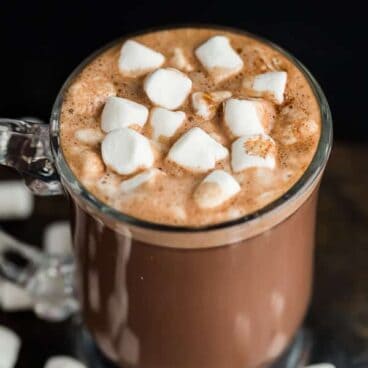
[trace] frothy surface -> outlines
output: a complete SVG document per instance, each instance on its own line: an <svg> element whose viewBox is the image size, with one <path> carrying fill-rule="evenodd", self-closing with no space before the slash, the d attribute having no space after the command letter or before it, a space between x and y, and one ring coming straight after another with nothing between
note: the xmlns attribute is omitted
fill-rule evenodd
<svg viewBox="0 0 368 368"><path fill-rule="evenodd" d="M149 121L142 127L133 127L149 138L155 155L155 167L161 170L159 174L133 191L125 192L120 189L121 182L133 176L118 175L103 164L101 157L101 140L105 134L101 130L101 112L107 98L114 95L132 100L152 109L153 105L143 90L143 82L146 75L135 77L123 76L119 70L118 61L122 44L117 45L100 55L87 66L73 82L66 94L61 113L61 141L63 152L70 167L82 184L99 199L122 212L138 218L158 223L195 226L222 222L248 214L262 208L282 195L298 180L310 163L317 147L321 128L320 109L311 88L302 73L282 54L257 40L244 35L216 29L197 29L187 28L148 33L132 38L166 56L166 60L162 67L177 67L177 55L180 48L182 69L193 82L191 93L198 92L230 91L233 98L243 99L255 97L245 86L244 80L269 71L286 71L288 76L283 104L273 103L273 115L266 132L275 140L277 151L276 169L260 168L251 168L238 173L231 172L231 156L217 163L216 169L223 169L232 174L241 186L240 192L221 206L211 209L200 209L195 202L193 193L208 173L191 173L165 159L170 148L177 139L190 128L199 127L230 150L234 139L228 132L223 122L223 110L222 105L208 118L203 118L195 114L190 97L177 109L186 113L186 119L172 137L161 137L159 142L151 140L153 135L152 126ZM194 50L214 35L223 35L228 37L232 46L243 60L244 65L240 72L221 82L215 82L196 58ZM267 96L261 96L264 100L271 101Z"/></svg>

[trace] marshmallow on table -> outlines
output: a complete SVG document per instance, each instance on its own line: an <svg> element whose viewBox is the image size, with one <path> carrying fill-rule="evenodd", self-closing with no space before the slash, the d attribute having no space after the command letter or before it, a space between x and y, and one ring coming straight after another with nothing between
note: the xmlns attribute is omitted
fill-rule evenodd
<svg viewBox="0 0 368 368"><path fill-rule="evenodd" d="M238 73L243 67L243 62L241 58L233 49L228 38L224 36L214 36L198 47L195 51L196 56L204 67L216 82L220 82Z"/></svg>
<svg viewBox="0 0 368 368"><path fill-rule="evenodd" d="M129 175L134 173L139 170L150 168L154 162L154 155L149 140L144 136L128 128L122 128L124 129L115 130L107 134L102 142L101 149L103 161L107 166L119 174L124 175Z"/></svg>
<svg viewBox="0 0 368 368"><path fill-rule="evenodd" d="M14 368L17 361L20 348L21 344L21 340L14 332L9 329L5 327L0 325L0 368Z"/></svg>
<svg viewBox="0 0 368 368"><path fill-rule="evenodd" d="M66 356L57 356L49 358L45 364L44 368L86 368L86 366L80 362L73 358Z"/></svg>
<svg viewBox="0 0 368 368"><path fill-rule="evenodd" d="M224 159L228 156L228 150L223 146L211 137L203 130L197 127L196 127L189 130L178 139L171 148L168 154L168 160L173 162L182 167L195 172L205 172L214 168L217 162Z"/></svg>
<svg viewBox="0 0 368 368"><path fill-rule="evenodd" d="M82 128L75 131L75 138L81 143L88 145L94 146L101 142L102 138L103 139L104 135L99 129L89 128Z"/></svg>
<svg viewBox="0 0 368 368"><path fill-rule="evenodd" d="M194 199L197 204L200 208L207 209L218 207L238 193L241 189L238 183L230 174L223 170L215 170L208 175L199 185L196 189L194 193Z"/></svg>
<svg viewBox="0 0 368 368"><path fill-rule="evenodd" d="M0 309L8 312L12 312L24 310L31 309L33 305L33 301L25 289L19 287L7 281L0 279ZM1 368L1 363L0 367Z"/></svg>
<svg viewBox="0 0 368 368"><path fill-rule="evenodd" d="M34 198L32 194L29 189L25 186L24 182L19 180L12 180L8 181L0 181L0 220L24 219L30 216L33 210L34 202Z"/></svg>
<svg viewBox="0 0 368 368"><path fill-rule="evenodd" d="M72 242L71 231L69 222L65 221L58 221L50 224L46 227L43 236L43 247L47 253L51 255L62 256L69 256L72 252Z"/></svg>
<svg viewBox="0 0 368 368"><path fill-rule="evenodd" d="M166 138L172 137L183 123L185 119L186 115L183 111L171 111L160 107L156 107L151 110L150 119L150 123L152 127L153 132L152 137L154 140L158 140L162 136Z"/></svg>
<svg viewBox="0 0 368 368"><path fill-rule="evenodd" d="M239 99L232 98L224 101L224 123L233 137L239 137L245 135L261 134L265 132L265 128L270 124L270 116L272 115L266 105L267 101L262 101Z"/></svg>
<svg viewBox="0 0 368 368"><path fill-rule="evenodd" d="M148 109L143 105L135 102L131 100L125 98L117 97L113 96L108 98L102 112L101 119L101 127L103 131L107 133L113 130L132 126L136 125L140 127L144 126L147 120L148 116Z"/></svg>
<svg viewBox="0 0 368 368"><path fill-rule="evenodd" d="M164 55L154 50L135 41L131 40L127 40L123 45L121 49L118 63L120 72L124 75L129 76L139 76L158 68L164 63L165 59Z"/></svg>
<svg viewBox="0 0 368 368"><path fill-rule="evenodd" d="M239 172L252 167L260 167L274 169L276 165L276 148L274 140L269 136L265 134L259 134L257 135L243 136L237 139L232 145L232 149L231 154L232 154L231 165L234 172Z"/></svg>
<svg viewBox="0 0 368 368"><path fill-rule="evenodd" d="M170 64L175 68L181 70L185 72L189 72L193 70L193 67L189 62L185 56L183 50L180 48L174 48L173 51L173 55L170 60Z"/></svg>
<svg viewBox="0 0 368 368"><path fill-rule="evenodd" d="M192 81L183 73L173 68L161 68L147 76L144 82L144 89L148 97L152 102L153 104L172 110L176 109L183 104L191 90L192 86Z"/></svg>
<svg viewBox="0 0 368 368"><path fill-rule="evenodd" d="M193 93L191 97L193 109L196 115L200 117L205 119L209 119L213 117L219 104L233 95L230 91L216 91L208 93L202 92L197 92Z"/></svg>
<svg viewBox="0 0 368 368"><path fill-rule="evenodd" d="M287 81L287 73L283 71L275 71L271 72L267 72L262 74L256 75L251 83L250 88L253 90L262 94L267 93L271 94L273 98L277 104L282 104L284 100L284 93ZM244 83L245 87L248 87L249 80L245 79Z"/></svg>
<svg viewBox="0 0 368 368"><path fill-rule="evenodd" d="M129 179L125 180L121 182L120 187L121 191L125 193L128 193L133 191L144 184L150 182L160 171L160 170L153 168L148 170L147 170Z"/></svg>

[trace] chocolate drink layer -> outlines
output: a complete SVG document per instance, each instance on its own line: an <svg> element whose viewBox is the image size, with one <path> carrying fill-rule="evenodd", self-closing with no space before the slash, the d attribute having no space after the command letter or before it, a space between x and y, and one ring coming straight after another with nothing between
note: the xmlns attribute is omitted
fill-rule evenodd
<svg viewBox="0 0 368 368"><path fill-rule="evenodd" d="M313 193L296 212L278 225L256 237L220 247L203 249L177 249L157 246L115 232L73 202L73 234L78 270L78 281L84 320L89 330L104 353L120 367L157 368L268 368L287 347L302 321L309 301L311 286L314 243L315 213L318 187Z"/></svg>
<svg viewBox="0 0 368 368"><path fill-rule="evenodd" d="M276 104L263 95L270 105L270 124L268 133L276 141L277 155L276 169L252 168L239 173L232 172L230 165L230 156L217 165L231 173L241 186L241 191L233 198L222 206L211 209L200 209L195 202L193 192L208 173L194 174L170 165L165 158L172 144L187 130L193 127L200 127L229 149L234 140L224 128L222 104L211 119L202 119L195 115L190 96L178 110L186 112L185 123L172 138L151 143L155 153L155 166L164 172L154 182L139 188L131 193L123 193L119 188L120 183L131 176L119 175L105 166L101 158L100 143L105 134L101 130L101 112L107 98L115 95L133 100L151 109L153 105L143 91L143 81L146 76L132 77L123 76L119 71L118 62L122 42L101 54L80 73L67 91L62 108L61 121L61 138L62 148L69 165L82 184L99 199L122 212L141 219L164 224L195 226L221 222L254 212L281 196L299 179L310 163L317 147L321 128L320 109L308 81L295 65L281 53L262 42L243 34L215 29L201 29L183 28L149 33L138 36L133 39L165 55L166 60L162 67L175 67L175 49L181 49L192 71L184 71L193 82L192 92L230 91L234 98L250 98L254 97L244 85L244 80L269 71L287 71L287 82L283 104ZM214 35L225 35L244 62L242 71L219 83L215 83L194 55L194 50ZM76 138L79 130L90 127L93 137L86 143ZM143 128L137 129L148 138L152 139L152 126L148 121Z"/></svg>

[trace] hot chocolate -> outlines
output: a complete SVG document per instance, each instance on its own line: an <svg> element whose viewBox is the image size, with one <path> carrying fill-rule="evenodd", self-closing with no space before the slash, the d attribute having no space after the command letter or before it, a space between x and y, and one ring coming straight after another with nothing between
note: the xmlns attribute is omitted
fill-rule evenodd
<svg viewBox="0 0 368 368"><path fill-rule="evenodd" d="M71 82L64 95L60 118L62 150L69 166L83 186L101 201L120 212L115 212L99 203L92 206L65 180L73 211L73 237L77 264L80 299L86 325L104 354L121 367L154 368L269 368L290 343L302 321L308 304L311 288L316 204L319 180L328 156L330 142L322 125L320 105L327 106L322 95L318 101L306 76L284 53L257 39L241 33L218 29L182 28L146 33L123 41L97 55ZM306 178L294 185L308 168L318 147L319 154ZM287 196L273 206L265 207L286 192ZM225 223L251 213L248 219Z"/></svg>
<svg viewBox="0 0 368 368"><path fill-rule="evenodd" d="M251 213L265 206L285 193L301 176L311 161L319 141L321 121L319 106L308 82L300 70L282 53L260 41L243 34L215 29L183 28L148 33L128 39L104 52L83 69L67 91L62 108L61 123L61 140L63 151L72 170L85 187L102 201L128 215L153 222L173 225L198 226L223 222Z"/></svg>

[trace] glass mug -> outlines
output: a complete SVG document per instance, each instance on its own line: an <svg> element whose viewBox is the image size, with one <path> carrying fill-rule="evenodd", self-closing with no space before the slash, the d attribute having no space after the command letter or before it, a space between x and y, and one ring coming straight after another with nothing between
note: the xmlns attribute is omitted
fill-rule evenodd
<svg viewBox="0 0 368 368"><path fill-rule="evenodd" d="M311 85L320 106L322 127L319 143L312 162L299 181L280 198L256 212L232 221L196 228L156 224L134 218L119 212L103 203L85 189L72 172L64 158L59 139L60 114L64 93L72 81L91 60L120 40L108 45L85 60L69 77L62 88L53 107L49 126L35 119L0 119L0 164L16 168L25 178L26 184L35 194L48 195L65 193L70 203L74 254L74 260L66 258L50 258L15 241L0 249L0 274L28 288L34 297L36 312L43 317L54 319L63 318L77 310L79 303L85 326L104 355L119 367L162 368L251 368L272 366L292 342L303 320L310 298L312 281L316 206L319 184L332 146L332 118L325 96L316 81L301 63L281 48L254 35L249 35L277 49L300 69ZM20 270L5 257L8 251L20 253L29 261L28 266ZM74 280L76 284L78 304L74 297ZM281 365L295 367L295 363Z"/></svg>

